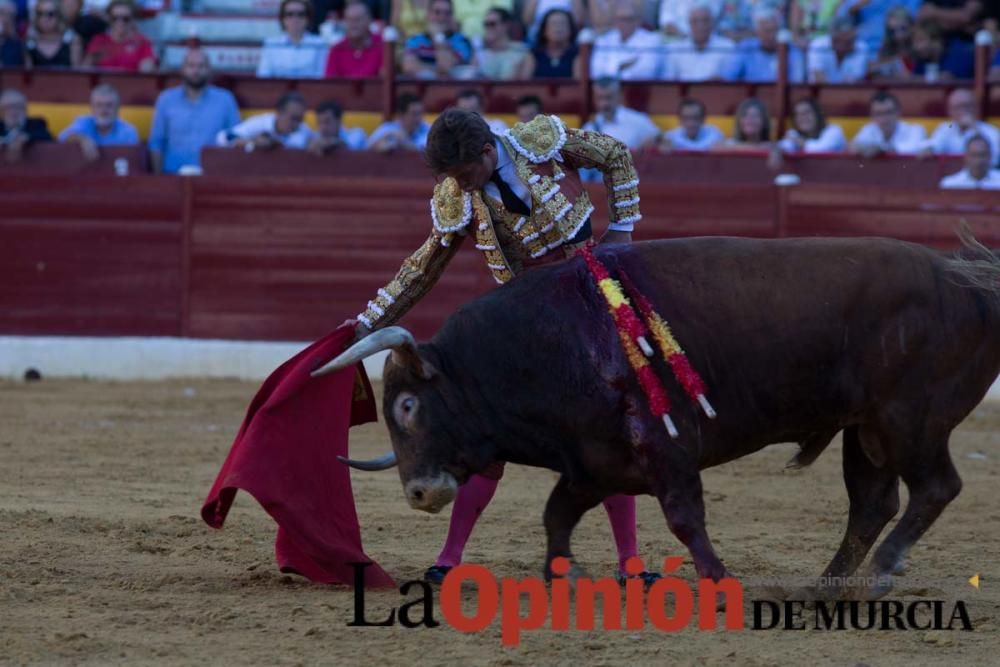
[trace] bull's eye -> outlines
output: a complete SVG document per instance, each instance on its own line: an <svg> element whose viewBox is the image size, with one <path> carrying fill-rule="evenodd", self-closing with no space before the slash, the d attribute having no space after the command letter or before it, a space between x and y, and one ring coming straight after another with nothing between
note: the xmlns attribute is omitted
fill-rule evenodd
<svg viewBox="0 0 1000 667"><path fill-rule="evenodd" d="M412 412L415 407L416 403L416 399L412 397L406 397L401 403L401 408L404 413L408 414Z"/></svg>
<svg viewBox="0 0 1000 667"><path fill-rule="evenodd" d="M397 397L394 404L394 414L396 421L402 428L407 429L413 426L414 419L419 406L418 398L409 392L404 392Z"/></svg>

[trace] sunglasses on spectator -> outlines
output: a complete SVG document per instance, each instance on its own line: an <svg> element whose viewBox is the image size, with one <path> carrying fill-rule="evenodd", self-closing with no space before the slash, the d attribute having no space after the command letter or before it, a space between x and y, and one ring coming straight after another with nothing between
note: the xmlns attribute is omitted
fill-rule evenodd
<svg viewBox="0 0 1000 667"><path fill-rule="evenodd" d="M303 10L290 10L283 13L283 18L307 18L307 13Z"/></svg>
<svg viewBox="0 0 1000 667"><path fill-rule="evenodd" d="M47 11L37 11L36 16L40 18L53 18L58 16L57 12L53 10Z"/></svg>
<svg viewBox="0 0 1000 667"><path fill-rule="evenodd" d="M129 23L133 20L131 15L117 14L111 14L109 18L112 23L120 22L123 23Z"/></svg>
<svg viewBox="0 0 1000 667"><path fill-rule="evenodd" d="M496 27L500 25L501 23L500 21L496 20L485 20L482 25L486 28Z"/></svg>

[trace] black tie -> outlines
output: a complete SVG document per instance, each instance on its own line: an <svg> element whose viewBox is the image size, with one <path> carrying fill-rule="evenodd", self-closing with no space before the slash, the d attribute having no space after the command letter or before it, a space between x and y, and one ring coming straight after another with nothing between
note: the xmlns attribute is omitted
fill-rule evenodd
<svg viewBox="0 0 1000 667"><path fill-rule="evenodd" d="M495 170L489 180L498 187L503 205L511 212L521 215L530 215L530 209L501 177L498 170Z"/></svg>

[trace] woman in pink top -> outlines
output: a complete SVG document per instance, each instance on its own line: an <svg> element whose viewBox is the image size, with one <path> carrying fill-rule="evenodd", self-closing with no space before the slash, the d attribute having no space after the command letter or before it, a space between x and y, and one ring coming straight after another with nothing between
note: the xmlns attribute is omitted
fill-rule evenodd
<svg viewBox="0 0 1000 667"><path fill-rule="evenodd" d="M106 32L96 35L88 45L83 65L107 69L147 72L153 71L156 66L156 60L150 41L137 30L135 23L135 10L130 0L112 0L106 8L109 26Z"/></svg>

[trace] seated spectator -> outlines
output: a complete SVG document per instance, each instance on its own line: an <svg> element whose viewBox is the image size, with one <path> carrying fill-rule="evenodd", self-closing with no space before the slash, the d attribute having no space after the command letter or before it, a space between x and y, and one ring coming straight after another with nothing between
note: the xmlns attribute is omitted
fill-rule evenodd
<svg viewBox="0 0 1000 667"><path fill-rule="evenodd" d="M357 0L350 0L344 10L344 23L346 30L344 39L333 46L328 53L325 69L325 78L372 78L380 76L383 62L384 49L381 35L372 32L372 17L367 5Z"/></svg>
<svg viewBox="0 0 1000 667"><path fill-rule="evenodd" d="M884 28L888 30L888 16L895 11L899 11L913 17L923 0L845 0L837 10L837 15L850 17L857 27L857 37L865 42L870 53L878 53L882 44Z"/></svg>
<svg viewBox="0 0 1000 667"><path fill-rule="evenodd" d="M810 41L808 55L809 81L819 83L851 83L861 81L867 76L869 55L866 44L856 37L856 28L849 18L844 17L835 19L830 30L830 34L817 37Z"/></svg>
<svg viewBox="0 0 1000 667"><path fill-rule="evenodd" d="M583 129L595 131L607 134L617 139L633 150L644 148L655 144L660 134L659 129L647 114L622 106L620 85L617 80L609 78L596 80L592 87L595 113L591 120L584 125Z"/></svg>
<svg viewBox="0 0 1000 667"><path fill-rule="evenodd" d="M240 147L248 151L259 150L269 150L279 147L294 149L306 149L313 137L313 132L304 122L307 105L301 93L294 91L283 94L277 103L275 112L255 115L226 130L222 130L217 134L216 143L220 146Z"/></svg>
<svg viewBox="0 0 1000 667"><path fill-rule="evenodd" d="M423 118L423 104L419 97L410 93L402 93L396 101L396 120L384 122L377 128L368 139L367 148L379 152L390 152L398 149L418 151L422 151L425 147L430 126Z"/></svg>
<svg viewBox="0 0 1000 667"><path fill-rule="evenodd" d="M891 79L908 78L910 74L910 63L912 59L913 26L914 22L912 15L904 6L894 6L886 15L884 27L884 34L875 60L869 64L869 72L874 79Z"/></svg>
<svg viewBox="0 0 1000 667"><path fill-rule="evenodd" d="M700 100L687 98L680 103L679 114L680 126L665 132L659 137L658 146L661 152L668 152L673 150L690 151L706 151L724 141L725 137L720 129L712 125L705 125L706 111L704 104Z"/></svg>
<svg viewBox="0 0 1000 667"><path fill-rule="evenodd" d="M983 136L973 135L966 141L964 167L961 171L944 177L940 183L940 187L946 189L977 189L1000 190L1000 170L991 168L993 158L989 142Z"/></svg>
<svg viewBox="0 0 1000 667"><path fill-rule="evenodd" d="M978 119L974 95L970 89L956 89L948 96L947 107L949 120L940 124L932 134L928 151L936 154L953 155L961 154L966 151L966 144L971 137L978 135L986 139L990 146L994 164L1000 157L1000 130Z"/></svg>
<svg viewBox="0 0 1000 667"><path fill-rule="evenodd" d="M543 114L543 104L541 99L536 95L529 94L521 97L516 102L516 115L518 123L526 123L531 121L538 115Z"/></svg>
<svg viewBox="0 0 1000 667"><path fill-rule="evenodd" d="M520 79L579 78L581 74L578 48L576 44L576 28L571 13L561 9L553 9L546 13L540 25L540 31L534 47L523 63Z"/></svg>
<svg viewBox="0 0 1000 667"><path fill-rule="evenodd" d="M470 65L472 58L472 46L467 37L456 30L454 25L452 0L432 0L429 8L427 27L425 32L411 36L405 41L402 59L402 71L406 74L423 78L449 77L462 71L455 69Z"/></svg>
<svg viewBox="0 0 1000 667"><path fill-rule="evenodd" d="M486 28L484 20L493 9L499 9L507 13L507 22L513 22L514 0L453 0L453 7L457 30L469 38L474 44L478 44L485 38Z"/></svg>
<svg viewBox="0 0 1000 667"><path fill-rule="evenodd" d="M344 128L342 124L343 109L338 102L330 100L322 103L316 108L317 131L309 143L308 150L318 155L328 154L339 148L343 148L347 150L361 150L365 148L367 140L364 130L360 128Z"/></svg>
<svg viewBox="0 0 1000 667"><path fill-rule="evenodd" d="M109 26L96 8L91 8L84 12L84 0L60 0L61 13L66 24L81 38L82 46L85 51L93 37L106 31Z"/></svg>
<svg viewBox="0 0 1000 667"><path fill-rule="evenodd" d="M405 39L421 33L427 24L429 0L392 0L391 7L390 24L398 29Z"/></svg>
<svg viewBox="0 0 1000 667"><path fill-rule="evenodd" d="M874 94L870 104L872 121L863 126L852 142L850 147L852 152L869 158L881 154L918 154L926 145L926 132L922 126L905 122L900 120L900 109L898 101L892 94L881 92Z"/></svg>
<svg viewBox="0 0 1000 667"><path fill-rule="evenodd" d="M934 25L941 33L942 47L942 70L949 72L957 79L972 79L974 70L974 51L973 40L984 19L991 14L998 16L997 0L986 2L982 0L924 0L916 13L918 22L927 22Z"/></svg>
<svg viewBox="0 0 1000 667"><path fill-rule="evenodd" d="M560 11L569 15L572 25L579 26L587 25L588 15L597 11L598 5L602 0L595 2L588 3L584 0L524 0L521 12L521 21L527 29L527 38L529 42L533 43L538 41L543 32L543 25L552 11ZM595 30L601 31L596 22L596 17L590 16ZM608 17L604 19L606 24L610 26L610 12L605 12ZM588 4L592 5L588 12Z"/></svg>
<svg viewBox="0 0 1000 667"><path fill-rule="evenodd" d="M72 29L68 29L61 15L59 5L56 0L38 0L34 9L32 26L25 47L25 63L27 67L40 68L60 67L65 68L77 67L81 63L83 46L79 37Z"/></svg>
<svg viewBox="0 0 1000 667"><path fill-rule="evenodd" d="M320 36L307 32L312 16L312 6L309 0L282 0L279 10L279 21L283 31L282 35L267 38L263 44L257 70L257 77L312 78L319 78L323 76L326 64L329 47L326 41Z"/></svg>
<svg viewBox="0 0 1000 667"><path fill-rule="evenodd" d="M17 36L16 24L17 18L17 6L10 0L0 0L0 67L21 67L24 63L24 44Z"/></svg>
<svg viewBox="0 0 1000 667"><path fill-rule="evenodd" d="M229 129L240 122L239 110L235 99L230 91L209 84L210 70L208 57L201 49L189 49L185 55L181 71L183 84L165 90L158 96L155 106L149 140L150 154L154 172L175 173L183 166L191 165L200 166L200 152L203 147L214 145L218 131Z"/></svg>
<svg viewBox="0 0 1000 667"><path fill-rule="evenodd" d="M847 142L842 129L837 125L827 123L821 108L815 98L807 98L797 101L793 108L793 127L786 132L785 136L779 143L779 148L785 153L839 153L847 150Z"/></svg>
<svg viewBox="0 0 1000 667"><path fill-rule="evenodd" d="M735 56L735 45L732 40L713 33L714 19L708 6L704 4L695 4L690 11L689 16L690 37L672 42L666 48L664 79L675 81L693 81L728 80L734 78L736 65Z"/></svg>
<svg viewBox="0 0 1000 667"><path fill-rule="evenodd" d="M735 78L744 81L767 82L776 81L778 73L778 36L781 25L780 15L773 9L756 10L753 19L755 36L744 40L737 46L736 57ZM804 82L804 56L798 47L790 44L788 48L788 80L792 82Z"/></svg>
<svg viewBox="0 0 1000 667"><path fill-rule="evenodd" d="M456 108L475 113L484 118L494 134L500 134L504 132L508 129L506 125L502 120L486 118L483 112L484 101L482 93L475 89L466 89L459 92L456 98Z"/></svg>
<svg viewBox="0 0 1000 667"><path fill-rule="evenodd" d="M734 135L723 143L714 147L719 150L754 151L771 150L770 116L765 106L758 98L747 98L740 103L734 116Z"/></svg>
<svg viewBox="0 0 1000 667"><path fill-rule="evenodd" d="M498 7L492 7L487 12L483 20L482 48L476 53L476 61L479 72L485 78L504 80L514 80L525 67L525 63L528 53L528 48L523 42L510 40L510 34L513 18L508 10Z"/></svg>
<svg viewBox="0 0 1000 667"><path fill-rule="evenodd" d="M7 162L14 163L18 162L22 159L25 148L33 143L51 141L52 137L43 118L27 117L27 100L23 94L13 89L6 89L0 95L0 147Z"/></svg>
<svg viewBox="0 0 1000 667"><path fill-rule="evenodd" d="M932 21L921 18L914 27L912 41L911 61L907 63L909 71L913 77L923 79L929 82L954 79L969 79L973 78L974 60L971 46L966 50L956 49L946 50L944 36L940 26Z"/></svg>
<svg viewBox="0 0 1000 667"><path fill-rule="evenodd" d="M789 28L797 42L808 45L817 38L828 34L833 28L837 9L843 0L792 0L789 4ZM855 26L854 21L844 16L848 19L851 26ZM867 44L865 48L867 52Z"/></svg>
<svg viewBox="0 0 1000 667"><path fill-rule="evenodd" d="M691 14L696 9L704 10L708 14L713 26L725 3L721 0L668 0L659 2L658 19L658 25L661 32L669 38L679 38L692 36Z"/></svg>
<svg viewBox="0 0 1000 667"><path fill-rule="evenodd" d="M638 10L631 0L616 0L614 7L614 18L615 28L599 36L594 43L590 66L592 77L596 79L608 77L623 80L640 80L659 79L662 74L662 56L665 49L660 35L640 27Z"/></svg>
<svg viewBox="0 0 1000 667"><path fill-rule="evenodd" d="M79 144L84 155L91 162L99 157L99 146L128 145L138 145L140 141L138 132L134 126L119 118L120 97L115 88L109 84L100 84L91 91L90 98L91 114L78 117L59 134L59 142Z"/></svg>
<svg viewBox="0 0 1000 667"><path fill-rule="evenodd" d="M135 11L131 0L112 0L106 7L109 24L107 31L93 37L88 46L83 61L84 66L127 71L152 72L156 67L156 61L151 42L139 32L135 24Z"/></svg>

